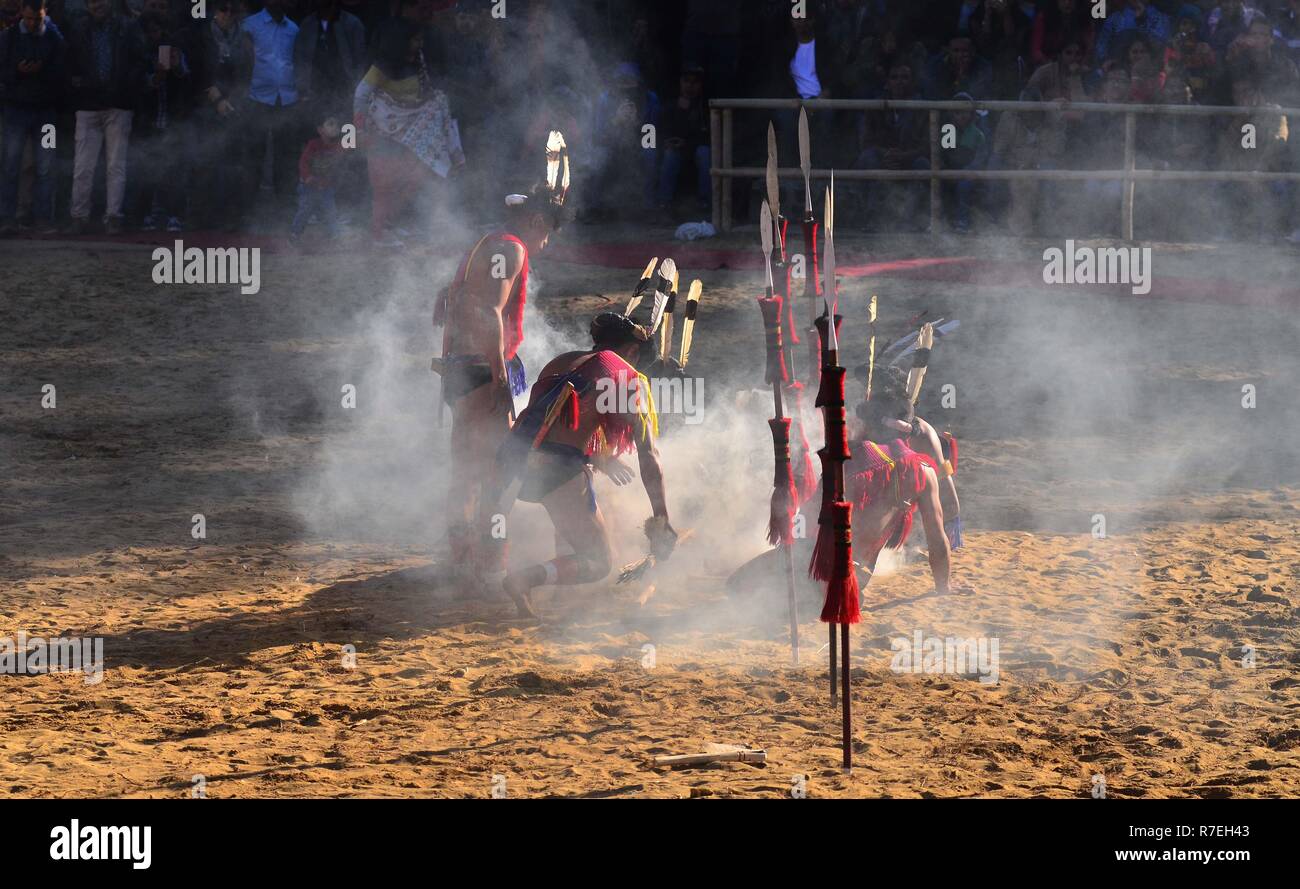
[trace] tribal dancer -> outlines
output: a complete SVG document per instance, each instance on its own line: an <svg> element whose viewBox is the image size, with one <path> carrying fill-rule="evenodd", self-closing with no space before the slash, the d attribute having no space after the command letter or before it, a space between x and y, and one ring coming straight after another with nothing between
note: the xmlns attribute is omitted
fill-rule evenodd
<svg viewBox="0 0 1300 889"><path fill-rule="evenodd" d="M485 545L481 536L488 523L482 512L484 485L489 482L495 453L511 427L515 397L526 389L525 372L517 353L522 342L530 257L545 249L550 235L565 222L569 174L568 150L559 131L552 131L547 146L547 176L529 195L509 195L505 228L481 238L461 264L454 282L444 291L435 312L435 325L443 324L443 354L433 365L442 377L442 397L452 412L451 458L447 508L454 521L448 531L452 569L473 579L504 570L502 547Z"/></svg>
<svg viewBox="0 0 1300 889"><path fill-rule="evenodd" d="M648 381L634 369L643 347L653 348L654 331L616 313L602 313L591 322L592 350L566 353L554 358L542 371L531 391L530 400L497 455L500 513L507 514L515 499L543 505L558 535L571 551L554 559L507 575L503 584L522 617L536 617L530 596L533 589L541 585L591 583L603 579L611 571L612 555L607 526L592 489L593 464L616 479L628 480L616 458L635 449L639 459L640 474L653 511L645 529L655 555L661 560L671 554L677 536L668 519L664 479L655 444L657 419Z"/></svg>
<svg viewBox="0 0 1300 889"><path fill-rule="evenodd" d="M846 465L846 497L853 502L855 556L867 571L873 572L881 550L900 548L910 532L916 511L920 510L936 592L949 593L950 545L944 530L943 510L939 494L939 479L932 459L909 448L908 439L913 430L914 411L909 391L900 374L884 374L874 389L872 399L860 405L858 413L864 424L865 440L853 443L853 457Z"/></svg>

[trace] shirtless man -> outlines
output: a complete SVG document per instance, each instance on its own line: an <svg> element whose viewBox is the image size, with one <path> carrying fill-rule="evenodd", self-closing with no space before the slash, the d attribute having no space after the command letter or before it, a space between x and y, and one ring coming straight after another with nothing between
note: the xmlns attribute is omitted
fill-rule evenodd
<svg viewBox="0 0 1300 889"><path fill-rule="evenodd" d="M444 323L443 357L434 361L442 377L442 396L452 413L451 458L447 503L453 522L448 532L453 570L476 578L505 570L500 547L481 545L483 488L490 480L494 455L511 427L515 396L526 389L525 372L517 353L522 342L530 256L540 253L565 219L564 194L567 190L567 176L560 183L549 178L529 195L513 195L507 198L508 217L504 229L481 238L462 263L454 282L444 293L434 323Z"/></svg>
<svg viewBox="0 0 1300 889"><path fill-rule="evenodd" d="M561 354L547 365L532 388L528 404L498 453L499 508L506 514L515 499L541 504L546 510L558 537L570 549L553 560L508 574L503 585L522 616L535 617L530 595L538 585L594 583L611 572L612 554L607 525L592 490L593 462L620 482L630 477L617 464L617 455L636 450L640 473L653 512L645 527L653 551L661 560L671 553L677 535L669 523L663 474L655 445L656 419L646 379L634 369L643 346L652 341L652 332L619 313L603 313L591 323L592 350Z"/></svg>

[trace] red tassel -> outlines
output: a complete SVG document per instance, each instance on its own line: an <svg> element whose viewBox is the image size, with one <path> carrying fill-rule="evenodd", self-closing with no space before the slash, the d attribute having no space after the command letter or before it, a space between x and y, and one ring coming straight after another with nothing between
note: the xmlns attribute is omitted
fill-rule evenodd
<svg viewBox="0 0 1300 889"><path fill-rule="evenodd" d="M579 429L580 423L580 418L579 414L580 408L580 399L575 391L569 397L569 404L566 406L568 411L568 425L571 430L575 431Z"/></svg>
<svg viewBox="0 0 1300 889"><path fill-rule="evenodd" d="M831 505L831 516L834 533L834 554L832 572L829 579L821 621L830 623L851 624L860 622L860 590L852 559L852 530L851 525L852 503L837 501Z"/></svg>
<svg viewBox="0 0 1300 889"><path fill-rule="evenodd" d="M815 580L826 581L832 576L834 555L834 536L831 521L831 506L835 500L835 483L836 475L835 462L824 449L817 453L821 459L823 471L822 480L822 502L818 518L818 530L813 552L809 567L809 576Z"/></svg>
<svg viewBox="0 0 1300 889"><path fill-rule="evenodd" d="M766 355L767 361L765 380L768 384L779 383L783 384L788 380L788 376L782 339L782 299L778 295L768 299L760 297L757 301L762 312L766 336Z"/></svg>
<svg viewBox="0 0 1300 889"><path fill-rule="evenodd" d="M771 499L769 526L767 537L771 545L785 545L793 542L793 520L796 509L796 497L790 457L790 418L768 420L772 432L775 461L774 487Z"/></svg>
<svg viewBox="0 0 1300 889"><path fill-rule="evenodd" d="M794 382L786 390L793 395L793 416L795 420L795 428L798 434L798 459L799 465L796 477L797 502L801 505L811 499L816 492L818 482L812 458L812 450L806 430L804 406L803 400L804 386L801 382Z"/></svg>

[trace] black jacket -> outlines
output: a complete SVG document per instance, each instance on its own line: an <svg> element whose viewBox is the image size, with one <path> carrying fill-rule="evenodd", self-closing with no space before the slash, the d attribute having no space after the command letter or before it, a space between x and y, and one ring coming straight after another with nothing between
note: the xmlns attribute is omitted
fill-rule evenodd
<svg viewBox="0 0 1300 889"><path fill-rule="evenodd" d="M21 24L16 24L0 33L0 100L5 104L30 107L56 106L62 95L66 43L57 29L47 22L41 33L27 33ZM19 64L25 61L39 61L43 64L39 72L27 73L19 72Z"/></svg>
<svg viewBox="0 0 1300 889"><path fill-rule="evenodd" d="M147 67L142 33L135 22L120 16L112 16L103 26L109 29L109 43L112 55L108 77L101 81L96 71L93 38L94 21L87 15L77 19L70 31L68 73L71 78L78 78L79 82L70 92L72 107L77 110L133 109L139 101L144 85Z"/></svg>

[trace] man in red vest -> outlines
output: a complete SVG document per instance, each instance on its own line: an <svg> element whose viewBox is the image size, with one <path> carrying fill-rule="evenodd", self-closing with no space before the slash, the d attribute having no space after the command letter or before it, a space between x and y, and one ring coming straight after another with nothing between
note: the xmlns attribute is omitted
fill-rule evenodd
<svg viewBox="0 0 1300 889"><path fill-rule="evenodd" d="M479 538L490 526L489 517L481 515L484 486L490 482L495 455L512 424L515 397L528 387L518 352L522 341L530 256L546 248L550 234L561 226L566 217L565 201L569 183L567 148L559 131L551 132L547 147L547 177L527 195L509 195L504 229L482 237L461 264L454 282L442 293L434 323L443 325L443 354L434 364L442 379L442 396L452 413L452 422L447 511L452 520L448 533L452 569L471 580L504 572L503 547L481 546Z"/></svg>

